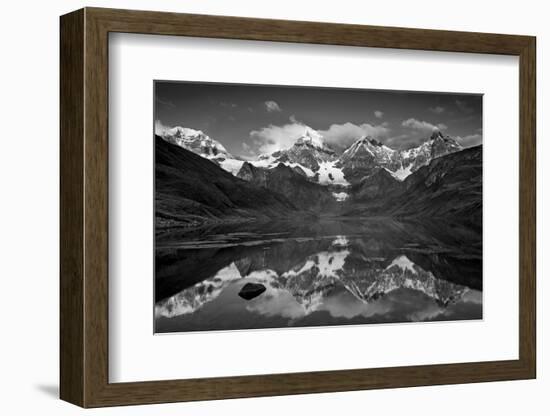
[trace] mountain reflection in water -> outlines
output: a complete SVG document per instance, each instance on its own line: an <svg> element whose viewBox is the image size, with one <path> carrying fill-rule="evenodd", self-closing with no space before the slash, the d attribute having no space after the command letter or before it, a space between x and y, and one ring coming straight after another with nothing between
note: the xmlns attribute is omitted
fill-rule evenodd
<svg viewBox="0 0 550 416"><path fill-rule="evenodd" d="M324 220L311 223L273 222L208 228L157 235L155 295L155 332L169 332L315 326L422 321L482 319L482 242L480 230L459 225L403 223L385 219L338 220ZM267 289L249 301L237 294L248 283L260 283Z"/></svg>

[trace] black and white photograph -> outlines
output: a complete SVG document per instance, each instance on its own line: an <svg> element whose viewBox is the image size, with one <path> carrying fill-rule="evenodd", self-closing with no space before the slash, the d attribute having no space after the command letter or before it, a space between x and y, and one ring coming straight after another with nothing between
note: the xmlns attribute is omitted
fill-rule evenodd
<svg viewBox="0 0 550 416"><path fill-rule="evenodd" d="M155 333L233 330L471 320L483 320L482 289L482 177L482 95L446 92L213 83L158 80L154 82L154 179L155 240L154 311Z"/></svg>

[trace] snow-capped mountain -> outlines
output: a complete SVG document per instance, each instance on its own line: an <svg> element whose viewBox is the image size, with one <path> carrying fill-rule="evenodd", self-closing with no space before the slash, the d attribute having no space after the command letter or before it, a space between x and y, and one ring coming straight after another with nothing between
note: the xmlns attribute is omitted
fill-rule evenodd
<svg viewBox="0 0 550 416"><path fill-rule="evenodd" d="M156 133L165 140L170 143L177 145L212 161L217 164L225 170L235 175L238 173L244 161L238 159L231 155L220 142L211 138L202 131L184 127L176 126Z"/></svg>
<svg viewBox="0 0 550 416"><path fill-rule="evenodd" d="M455 140L449 136L445 136L438 131L432 134L428 140L416 147L410 149L399 151L390 148L369 136L361 138L351 145L339 158L336 165L342 169L347 180L354 183L361 181L364 177L369 176L381 168L385 168L398 180L403 180L408 176L437 157L463 150L462 146Z"/></svg>
<svg viewBox="0 0 550 416"><path fill-rule="evenodd" d="M399 160L399 152L392 149L384 145L371 137L367 136L359 139L350 146L339 158L336 164L342 171L346 179L350 182L355 183L359 182L363 178L371 175L380 168L385 168L393 172L397 170L400 165Z"/></svg>
<svg viewBox="0 0 550 416"><path fill-rule="evenodd" d="M232 156L219 141L213 139L200 130L178 126L165 129L159 133L164 140L182 147L210 160L229 172L246 180L250 180L250 167L267 170L274 169L282 163L313 182L332 187L337 200L341 202L346 199L341 196L347 186L359 184L364 179L384 168L395 181L402 181L411 174L434 159L463 149L459 143L449 136L445 136L439 131L434 132L427 140L418 146L407 150L394 150L370 136L365 136L358 139L340 155L328 146L320 133L308 126L304 126L303 134L297 138L291 147L268 154L261 155L255 160L250 160L244 167L244 161Z"/></svg>
<svg viewBox="0 0 550 416"><path fill-rule="evenodd" d="M416 147L406 150L400 151L399 160L401 165L399 171L402 176L407 176L422 166L426 165L432 160L438 157L458 151L463 150L463 147L455 140L449 136L445 136L439 131L435 131L427 141Z"/></svg>
<svg viewBox="0 0 550 416"><path fill-rule="evenodd" d="M334 153L324 142L323 136L318 132L308 126L305 126L304 132L302 136L297 139L295 144L300 145L304 144L318 149L325 152Z"/></svg>
<svg viewBox="0 0 550 416"><path fill-rule="evenodd" d="M160 134L161 137L168 142L182 147L208 159L217 158L234 158L225 148L221 143L211 138L202 131L183 127L177 126L169 129L164 129Z"/></svg>
<svg viewBox="0 0 550 416"><path fill-rule="evenodd" d="M293 145L288 149L275 152L270 156L274 161L278 162L299 164L309 169L314 172L318 171L321 163L336 160L336 153L324 143L322 135L316 131L309 127L305 126L303 135L298 138Z"/></svg>
<svg viewBox="0 0 550 416"><path fill-rule="evenodd" d="M321 134L306 126L304 132L289 149L278 151L270 155L261 155L257 161L251 161L255 166L270 169L282 163L294 168L299 166L310 179L323 185L348 186L359 182L364 178L373 174L381 168L385 168L395 180L401 181L414 172L434 159L463 149L459 143L449 136L445 136L439 131L433 133L430 138L417 147L401 151L390 148L379 141L369 136L362 137L357 140L339 156L325 143Z"/></svg>
<svg viewBox="0 0 550 416"><path fill-rule="evenodd" d="M323 136L315 130L307 126L304 126L304 132L294 143L290 148L278 151L271 154L266 154L260 155L256 161L249 161L249 163L258 168L269 169L273 169L281 163L290 167L299 173L303 174L313 182L323 185L333 185L337 187L344 187L349 186L349 182L345 179L344 174L340 168L336 166L338 157L336 153L327 145L324 142ZM236 175L246 179L247 172L241 172Z"/></svg>
<svg viewBox="0 0 550 416"><path fill-rule="evenodd" d="M391 168L395 165L396 161L399 157L399 152L388 147L370 136L366 136L357 140L340 156L339 161L342 165L357 158L374 160L378 166Z"/></svg>

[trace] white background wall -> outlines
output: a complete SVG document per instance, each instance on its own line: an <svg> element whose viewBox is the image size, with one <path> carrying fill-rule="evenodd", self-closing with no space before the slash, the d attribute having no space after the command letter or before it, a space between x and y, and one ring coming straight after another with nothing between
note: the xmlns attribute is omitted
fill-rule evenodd
<svg viewBox="0 0 550 416"><path fill-rule="evenodd" d="M162 1L130 0L111 2L54 0L46 2L17 0L0 5L1 54L0 69L0 116L2 131L0 146L0 254L1 331L0 354L0 408L3 414L77 414L83 410L58 400L58 119L59 57L58 16L83 6L96 6L303 20L536 35L538 43L538 234L538 279L539 353L538 380L331 394L324 394L181 404L173 404L87 411L88 414L193 414L293 414L304 412L320 415L382 413L386 414L459 415L470 414L547 415L550 407L550 365L545 353L549 332L545 317L548 309L544 304L550 297L545 278L550 262L543 257L550 238L549 222L541 214L550 208L549 191L542 192L550 171L543 163L550 159L550 145L544 141L545 103L550 102L550 88L547 74L550 70L550 29L545 1L464 1L458 2L390 0L375 2L344 0L336 2L281 0L270 2L235 0L223 2L214 0Z"/></svg>

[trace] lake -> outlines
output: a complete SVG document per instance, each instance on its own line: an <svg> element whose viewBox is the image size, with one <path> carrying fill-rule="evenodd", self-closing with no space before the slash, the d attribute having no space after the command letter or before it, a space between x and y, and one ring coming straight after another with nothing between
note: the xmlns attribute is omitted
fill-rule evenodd
<svg viewBox="0 0 550 416"><path fill-rule="evenodd" d="M219 225L157 234L155 253L155 333L365 324L466 320L482 319L482 244L481 229L470 226L436 222L402 222L385 218L327 218L314 221L280 221Z"/></svg>

